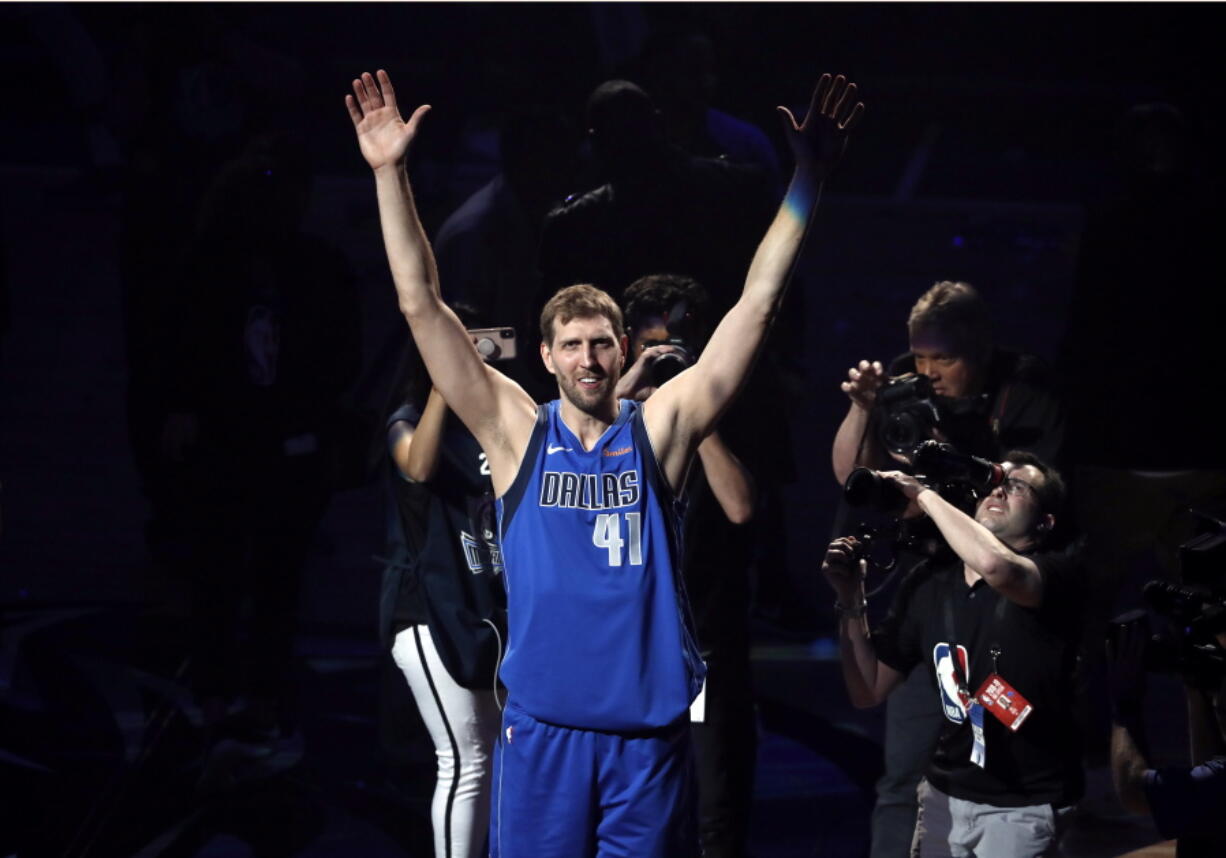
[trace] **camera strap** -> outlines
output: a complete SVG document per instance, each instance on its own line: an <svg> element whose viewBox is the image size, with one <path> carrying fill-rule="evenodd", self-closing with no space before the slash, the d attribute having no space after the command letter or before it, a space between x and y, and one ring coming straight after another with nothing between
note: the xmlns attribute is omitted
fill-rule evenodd
<svg viewBox="0 0 1226 858"><path fill-rule="evenodd" d="M991 429L994 436L999 438L1001 427L1001 423L1012 385L1005 385L1000 392L997 398L995 413L991 420Z"/></svg>
<svg viewBox="0 0 1226 858"><path fill-rule="evenodd" d="M964 703L971 698L968 676L970 661L975 655L968 650L967 671L964 672L961 662L958 656L958 638L952 604L952 599L946 598L943 602L943 613L946 641L949 647L953 669L953 675L959 692L964 699Z"/></svg>

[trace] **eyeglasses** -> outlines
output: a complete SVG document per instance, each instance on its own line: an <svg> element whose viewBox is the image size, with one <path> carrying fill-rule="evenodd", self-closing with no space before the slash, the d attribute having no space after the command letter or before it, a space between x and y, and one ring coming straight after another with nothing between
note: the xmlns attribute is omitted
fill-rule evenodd
<svg viewBox="0 0 1226 858"><path fill-rule="evenodd" d="M1016 477L1009 477L1002 484L1006 494L1016 497L1025 495L1028 493L1037 499L1037 493L1034 487L1028 483Z"/></svg>

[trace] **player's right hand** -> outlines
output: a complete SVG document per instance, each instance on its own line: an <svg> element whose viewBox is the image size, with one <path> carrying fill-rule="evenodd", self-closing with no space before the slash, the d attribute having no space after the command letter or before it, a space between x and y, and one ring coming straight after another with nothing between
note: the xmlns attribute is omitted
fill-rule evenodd
<svg viewBox="0 0 1226 858"><path fill-rule="evenodd" d="M848 369L848 380L841 383L841 390L846 393L853 403L866 410L871 409L875 401L877 390L885 383L886 375L883 366L879 361L870 362L866 360L861 360L858 366Z"/></svg>
<svg viewBox="0 0 1226 858"><path fill-rule="evenodd" d="M402 120L391 81L386 71L379 70L376 77L366 72L351 82L355 94L346 96L345 103L356 132L360 149L369 166L373 169L396 165L402 162L425 114L431 109L429 105L420 105L406 122Z"/></svg>

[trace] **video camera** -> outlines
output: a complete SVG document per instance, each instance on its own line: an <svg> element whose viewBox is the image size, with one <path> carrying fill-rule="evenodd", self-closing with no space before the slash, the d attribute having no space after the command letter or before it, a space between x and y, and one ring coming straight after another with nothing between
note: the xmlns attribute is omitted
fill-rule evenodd
<svg viewBox="0 0 1226 858"><path fill-rule="evenodd" d="M1181 675L1202 687L1215 687L1226 675L1226 650L1217 643L1216 636L1226 631L1226 523L1204 516L1214 527L1180 546L1180 567L1184 585L1154 578L1143 586L1142 595L1150 610L1181 631L1176 635L1150 632L1149 616L1144 609L1132 610L1113 619L1109 633L1117 643L1124 630L1132 625L1144 629L1147 638L1142 658L1144 667L1151 672Z"/></svg>
<svg viewBox="0 0 1226 858"><path fill-rule="evenodd" d="M915 477L926 486L935 490L945 499L964 510L972 510L979 500L1004 481L1005 473L1000 465L979 457L958 452L951 444L926 439L908 451ZM852 471L844 485L844 496L849 505L856 507L871 507L881 512L895 516L901 514L907 504L907 498L894 484L871 469L860 467Z"/></svg>
<svg viewBox="0 0 1226 858"><path fill-rule="evenodd" d="M878 415L877 436L881 444L892 453L905 456L939 430L942 437L962 449L983 450L990 437L985 411L986 400L983 396L952 398L935 395L929 377L913 373L907 373L889 379L877 392L874 410Z"/></svg>
<svg viewBox="0 0 1226 858"><path fill-rule="evenodd" d="M930 518L901 518L909 500L896 485L873 470L861 467L851 472L844 486L844 498L851 507L871 508L890 517L886 523L874 527L862 522L855 534L857 541L855 560L866 559L879 570L889 573L894 569L900 551L931 558L948 549L944 539ZM909 451L916 478L958 507L968 511L973 509L978 500L1004 481L1006 474L1000 465L979 457L960 453L948 444L927 439Z"/></svg>
<svg viewBox="0 0 1226 858"><path fill-rule="evenodd" d="M649 369L654 387L659 387L693 364L696 357L689 344L683 337L668 337L670 338L643 341L644 348L659 345L666 345L673 346L677 351L662 354L655 358Z"/></svg>

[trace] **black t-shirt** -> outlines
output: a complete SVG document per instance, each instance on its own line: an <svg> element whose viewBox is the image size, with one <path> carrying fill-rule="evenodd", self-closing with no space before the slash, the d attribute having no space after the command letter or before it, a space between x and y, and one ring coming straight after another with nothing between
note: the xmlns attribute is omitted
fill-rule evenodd
<svg viewBox="0 0 1226 858"><path fill-rule="evenodd" d="M935 787L957 798L1003 807L1051 803L1061 807L1075 801L1083 790L1079 736L1073 717L1074 679L1086 594L1077 563L1067 554L1045 553L1033 556L1044 579L1043 603L1036 609L1013 604L980 579L968 587L961 565L915 571L900 587L889 614L872 637L879 661L904 674L921 665L929 672L946 720L926 777ZM951 657L951 641L966 654L968 686L976 693L994 669L991 649L1000 648L996 671L1032 704L1033 710L1015 734L989 713L984 713L986 764L982 768L971 762L972 729L956 690Z"/></svg>
<svg viewBox="0 0 1226 858"><path fill-rule="evenodd" d="M968 444L954 444L964 452L987 457L997 461L1008 451L1016 449L1033 453L1047 464L1059 467L1059 457L1065 434L1065 413L1053 387L1049 368L1037 357L995 348L989 361L984 386L977 408L983 414L987 431L983 437ZM914 354L906 353L894 359L888 369L890 376L916 372Z"/></svg>

